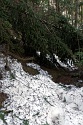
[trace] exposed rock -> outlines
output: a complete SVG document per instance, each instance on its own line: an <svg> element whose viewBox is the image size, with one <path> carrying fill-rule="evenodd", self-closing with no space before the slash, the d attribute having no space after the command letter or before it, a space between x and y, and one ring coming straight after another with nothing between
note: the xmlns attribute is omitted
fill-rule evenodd
<svg viewBox="0 0 83 125"><path fill-rule="evenodd" d="M4 101L8 98L7 94L6 94L2 92L0 94L0 109L2 106Z"/></svg>
<svg viewBox="0 0 83 125"><path fill-rule="evenodd" d="M0 79L2 79L2 74L0 72Z"/></svg>

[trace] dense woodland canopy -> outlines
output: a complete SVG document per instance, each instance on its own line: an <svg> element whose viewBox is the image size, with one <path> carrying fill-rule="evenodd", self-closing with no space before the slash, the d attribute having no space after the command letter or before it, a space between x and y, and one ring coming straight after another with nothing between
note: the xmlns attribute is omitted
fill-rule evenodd
<svg viewBox="0 0 83 125"><path fill-rule="evenodd" d="M82 0L32 0L0 0L0 44L6 44L7 51L21 55L29 56L33 56L35 57L37 56L36 52L38 51L41 52L40 59L41 59L43 63L45 59L47 54L50 55L51 61L55 62L54 58L54 54L58 55L61 61L67 61L67 59L71 59L75 60L76 56L75 57L76 53L82 60L83 50L83 4Z"/></svg>

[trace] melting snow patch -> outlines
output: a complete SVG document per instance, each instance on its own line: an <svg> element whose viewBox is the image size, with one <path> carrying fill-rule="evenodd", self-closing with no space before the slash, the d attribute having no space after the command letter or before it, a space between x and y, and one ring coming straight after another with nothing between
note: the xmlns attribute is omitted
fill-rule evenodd
<svg viewBox="0 0 83 125"><path fill-rule="evenodd" d="M59 57L55 54L54 55L54 56L57 61L62 67L67 68L71 71L77 69L78 69L73 63L73 61L68 59L66 64L60 61Z"/></svg>
<svg viewBox="0 0 83 125"><path fill-rule="evenodd" d="M64 125L65 123L65 118L64 109L62 109L60 105L56 105L58 106L51 107L48 114L47 119L48 124L53 125Z"/></svg>
<svg viewBox="0 0 83 125"><path fill-rule="evenodd" d="M0 80L3 86L2 87L2 91L8 94L9 96L9 98L4 102L4 106L3 110L13 110L9 114L5 116L5 121L6 121L8 125L25 125L25 123L31 125L44 125L47 123L50 125L83 125L83 88L76 88L73 86L69 89L68 90L66 86L65 88L53 82L47 71L42 70L39 66L33 63L30 63L26 65L36 69L39 71L39 74L34 76L30 75L24 71L23 70L21 64L14 60L12 61L8 56L8 61L10 66L11 72L10 71L4 71L3 69L3 75L5 73L3 80ZM5 63L3 57L0 57L0 67L3 68ZM5 124L1 119L0 121L0 125L5 125ZM11 76L14 75L14 77Z"/></svg>

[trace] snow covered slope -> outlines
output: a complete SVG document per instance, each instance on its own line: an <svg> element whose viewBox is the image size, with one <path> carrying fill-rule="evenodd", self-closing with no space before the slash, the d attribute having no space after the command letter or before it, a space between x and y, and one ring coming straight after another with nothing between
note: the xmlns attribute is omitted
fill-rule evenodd
<svg viewBox="0 0 83 125"><path fill-rule="evenodd" d="M0 68L2 73L4 77L2 81L1 79L0 81L2 84L2 91L8 94L10 96L9 97L4 104L4 108L1 110L13 110L9 114L5 116L5 120L7 124L8 125L47 125L47 123L50 125L83 125L83 88L77 88L73 86L66 86L64 87L56 83L55 83L51 80L51 76L49 75L47 71L42 70L39 65L31 63L27 64L27 65L32 67L38 70L39 72L39 74L34 76L30 75L24 71L23 71L21 63L18 63L17 60L13 59L12 61L12 59L8 57L8 60L11 71L5 71L4 67L5 63L5 58L2 54L0 57ZM5 125L5 124L1 119L0 121L0 125Z"/></svg>

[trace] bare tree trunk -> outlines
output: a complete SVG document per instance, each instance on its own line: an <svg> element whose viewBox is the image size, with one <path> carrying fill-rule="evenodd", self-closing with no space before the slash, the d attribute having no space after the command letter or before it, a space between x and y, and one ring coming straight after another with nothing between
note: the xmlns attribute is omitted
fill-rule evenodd
<svg viewBox="0 0 83 125"><path fill-rule="evenodd" d="M78 2L79 4L78 0L75 0L75 23L74 24L77 29L78 23L78 19L79 7Z"/></svg>
<svg viewBox="0 0 83 125"><path fill-rule="evenodd" d="M54 4L56 8L56 12L59 13L60 13L60 9L59 0L53 0L53 4Z"/></svg>
<svg viewBox="0 0 83 125"><path fill-rule="evenodd" d="M71 18L72 24L74 27L74 12L72 10Z"/></svg>
<svg viewBox="0 0 83 125"><path fill-rule="evenodd" d="M81 5L80 8L80 19L82 25L83 22L83 5Z"/></svg>
<svg viewBox="0 0 83 125"><path fill-rule="evenodd" d="M56 12L59 13L60 13L60 11L59 0L55 0L56 2Z"/></svg>

